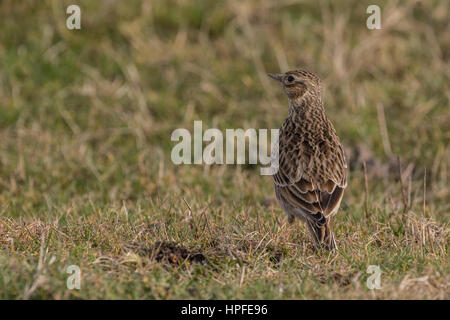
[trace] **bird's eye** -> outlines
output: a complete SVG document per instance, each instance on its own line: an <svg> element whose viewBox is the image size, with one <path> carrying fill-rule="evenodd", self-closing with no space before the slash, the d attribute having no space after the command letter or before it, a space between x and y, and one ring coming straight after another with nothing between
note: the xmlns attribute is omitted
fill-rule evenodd
<svg viewBox="0 0 450 320"><path fill-rule="evenodd" d="M288 82L292 82L296 79L292 76L289 76L287 79Z"/></svg>

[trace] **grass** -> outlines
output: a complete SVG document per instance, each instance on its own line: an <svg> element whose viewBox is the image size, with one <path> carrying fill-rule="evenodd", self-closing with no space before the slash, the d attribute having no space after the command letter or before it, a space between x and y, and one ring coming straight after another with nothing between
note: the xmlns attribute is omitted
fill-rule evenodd
<svg viewBox="0 0 450 320"><path fill-rule="evenodd" d="M259 1L130 1L126 3L80 1L82 30L70 31L65 27L65 10L71 1L4 1L0 3L0 293L1 299L261 299L448 299L449 278L448 249L450 125L449 103L450 63L449 1L416 2L410 1L381 2L382 30L366 29L368 1L280 1L275 4ZM323 101L347 152L350 165L349 182L335 227L339 249L337 255L314 251L304 228L298 222L290 226L275 200L270 177L260 176L257 166L173 165L170 159L172 131L177 128L193 129L193 120L202 120L205 128L278 128L287 113L286 99L280 89L265 76L265 72L278 72L301 67L314 71L323 79ZM381 290L369 290L366 285L368 265L381 266ZM81 290L67 290L67 266L78 265L81 270Z"/></svg>

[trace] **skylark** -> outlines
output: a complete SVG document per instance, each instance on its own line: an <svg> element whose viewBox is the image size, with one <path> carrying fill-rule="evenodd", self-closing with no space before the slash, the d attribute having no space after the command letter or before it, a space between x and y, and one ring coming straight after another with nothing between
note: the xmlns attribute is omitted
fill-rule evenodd
<svg viewBox="0 0 450 320"><path fill-rule="evenodd" d="M332 229L332 218L338 211L347 182L347 166L342 146L332 124L326 115L321 97L320 86L320 79L312 73L304 70L297 70L279 74L267 74L272 78L279 81L288 98L289 104L288 116L283 123L279 133L278 155L279 169L273 176L276 196L281 207L288 216L288 220L292 223L297 217L306 224L316 248L324 248L328 250L333 250L337 247Z"/></svg>

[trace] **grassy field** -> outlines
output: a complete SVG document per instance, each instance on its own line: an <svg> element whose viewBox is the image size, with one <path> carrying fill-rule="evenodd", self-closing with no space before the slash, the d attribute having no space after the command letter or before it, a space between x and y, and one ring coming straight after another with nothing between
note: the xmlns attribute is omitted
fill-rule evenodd
<svg viewBox="0 0 450 320"><path fill-rule="evenodd" d="M77 1L81 8L81 30L66 29L66 7L74 1L4 0L0 2L0 299L13 299L449 299L450 123L450 3L446 1L380 1L382 30L368 30L366 8L374 1L183 1ZM202 120L205 128L279 128L287 113L287 98L265 74L304 67L322 77L325 108L345 146L350 166L348 185L335 227L339 251L335 254L314 251L307 232L299 222L290 225L275 200L271 177L261 176L257 165L174 165L171 160L171 132L177 128L192 129L194 120ZM369 290L366 285L368 265L381 266L381 290ZM66 286L70 264L81 268L81 290L69 290Z"/></svg>

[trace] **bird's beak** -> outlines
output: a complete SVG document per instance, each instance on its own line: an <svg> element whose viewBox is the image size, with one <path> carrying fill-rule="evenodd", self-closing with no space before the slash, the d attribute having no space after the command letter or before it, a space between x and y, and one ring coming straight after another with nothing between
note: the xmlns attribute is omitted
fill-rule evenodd
<svg viewBox="0 0 450 320"><path fill-rule="evenodd" d="M278 74L268 73L267 75L272 78L278 81L281 81L282 79L283 74L282 76L282 74Z"/></svg>

